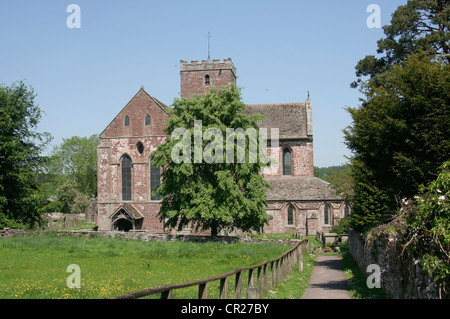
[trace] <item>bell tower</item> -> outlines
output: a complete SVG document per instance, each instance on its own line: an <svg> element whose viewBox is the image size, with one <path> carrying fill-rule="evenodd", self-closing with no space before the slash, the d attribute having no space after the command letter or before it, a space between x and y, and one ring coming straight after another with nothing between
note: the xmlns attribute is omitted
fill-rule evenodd
<svg viewBox="0 0 450 319"><path fill-rule="evenodd" d="M202 94L208 92L212 86L218 89L225 85L236 84L236 69L230 58L220 61L219 59L209 60L202 60L201 64L198 60L194 60L189 63L183 60L180 61L181 91L181 97L185 98L193 94Z"/></svg>

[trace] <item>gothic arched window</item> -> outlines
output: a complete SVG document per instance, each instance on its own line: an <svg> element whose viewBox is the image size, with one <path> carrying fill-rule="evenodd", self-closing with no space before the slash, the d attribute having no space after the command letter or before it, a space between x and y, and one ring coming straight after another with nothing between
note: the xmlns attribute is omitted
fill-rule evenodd
<svg viewBox="0 0 450 319"><path fill-rule="evenodd" d="M129 126L130 124L130 119L128 115L126 115L124 119L124 126Z"/></svg>
<svg viewBox="0 0 450 319"><path fill-rule="evenodd" d="M147 114L145 118L145 126L150 126L151 124L151 118L149 114Z"/></svg>
<svg viewBox="0 0 450 319"><path fill-rule="evenodd" d="M288 225L293 225L294 223L294 210L292 205L289 205L288 208L288 216L287 214L288 220Z"/></svg>
<svg viewBox="0 0 450 319"><path fill-rule="evenodd" d="M151 162L150 164L150 184L151 200L160 200L160 195L158 194L153 194L153 192L160 184L160 167L155 167Z"/></svg>
<svg viewBox="0 0 450 319"><path fill-rule="evenodd" d="M142 154L144 150L144 144L143 146L142 142L139 141L136 146L137 146L137 149L140 155L142 155Z"/></svg>
<svg viewBox="0 0 450 319"><path fill-rule="evenodd" d="M205 77L205 84L206 86L210 86L210 76L207 74Z"/></svg>
<svg viewBox="0 0 450 319"><path fill-rule="evenodd" d="M131 201L131 194L132 186L131 173L132 163L131 159L128 155L124 155L122 159L121 165L122 169L122 200L125 201Z"/></svg>
<svg viewBox="0 0 450 319"><path fill-rule="evenodd" d="M344 209L344 218L345 218L349 217L350 213L350 205L347 203L346 202Z"/></svg>
<svg viewBox="0 0 450 319"><path fill-rule="evenodd" d="M291 152L289 148L285 148L283 151L283 175L292 175L291 155Z"/></svg>
<svg viewBox="0 0 450 319"><path fill-rule="evenodd" d="M324 209L324 224L327 225L330 223L330 212L329 205L327 204L325 204Z"/></svg>

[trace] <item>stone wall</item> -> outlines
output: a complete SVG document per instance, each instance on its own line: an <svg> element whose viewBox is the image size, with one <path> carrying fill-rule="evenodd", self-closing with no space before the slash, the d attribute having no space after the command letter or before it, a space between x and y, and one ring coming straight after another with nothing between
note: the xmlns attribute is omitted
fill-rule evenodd
<svg viewBox="0 0 450 319"><path fill-rule="evenodd" d="M161 233L159 234L136 231L123 232L117 231L104 231L82 230L64 230L56 232L60 235L79 236L84 236L88 237L95 236L117 238L132 239L146 241L181 241L200 242L217 241L225 243L234 243L239 242L250 243L273 242L294 245L301 241L300 239L269 239L253 238L245 236L219 236L213 237L205 235L176 235Z"/></svg>
<svg viewBox="0 0 450 319"><path fill-rule="evenodd" d="M200 64L198 60L194 60L189 63L183 60L180 61L181 91L182 98L186 98L191 94L202 94L207 92L213 86L219 89L223 86L231 84L236 84L236 69L230 58L222 61L216 59L212 61L208 60L202 60ZM210 83L209 84L205 83L205 78L208 74Z"/></svg>
<svg viewBox="0 0 450 319"><path fill-rule="evenodd" d="M13 236L23 236L27 234L27 231L25 230L19 229L15 229L3 228L5 229L0 229L0 238L5 238Z"/></svg>
<svg viewBox="0 0 450 319"><path fill-rule="evenodd" d="M439 289L430 276L422 270L418 262L409 256L406 252L402 254L402 246L398 241L396 237L387 233L387 232L377 236L368 236L364 238L357 231L351 230L349 232L348 244L349 250L354 259L363 273L371 275L365 271L370 264L375 264L381 267L381 286L389 299L435 299L439 298Z"/></svg>

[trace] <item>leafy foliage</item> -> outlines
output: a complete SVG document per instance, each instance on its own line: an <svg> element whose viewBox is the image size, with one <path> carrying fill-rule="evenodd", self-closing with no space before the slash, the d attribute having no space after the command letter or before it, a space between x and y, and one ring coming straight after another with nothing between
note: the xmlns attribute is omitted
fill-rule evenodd
<svg viewBox="0 0 450 319"><path fill-rule="evenodd" d="M41 118L40 108L34 103L35 95L33 89L28 87L21 81L8 86L0 86L0 227L4 227L12 223L25 224L31 226L40 220L40 212L39 207L45 204L45 197L36 180L36 173L42 163L41 151L51 139L49 133L39 133L35 130Z"/></svg>
<svg viewBox="0 0 450 319"><path fill-rule="evenodd" d="M43 209L48 212L77 213L82 213L89 204L91 199L97 195L97 147L100 141L98 135L93 135L89 137L82 137L74 136L67 139L63 139L62 143L54 148L50 156L45 163L45 171L40 176L40 182L46 191L49 198L52 198L52 202Z"/></svg>
<svg viewBox="0 0 450 319"><path fill-rule="evenodd" d="M344 130L346 144L354 154L352 161L352 176L355 182L352 218L352 226L359 230L373 226L389 214L394 214L398 207L398 198L411 197L418 192L420 185L432 181L439 166L447 159L450 152L450 82L450 65L433 62L431 58L423 54L417 54L406 59L403 63L393 66L382 84L371 80L362 87L365 95L360 108L347 108L353 119L353 125Z"/></svg>
<svg viewBox="0 0 450 319"><path fill-rule="evenodd" d="M450 48L449 44L450 36L450 24L449 20L450 8L448 0L409 0L406 5L399 6L392 16L391 24L383 27L386 38L378 40L378 48L377 52L380 56L369 55L359 61L356 67L356 74L359 79L351 85L355 88L362 83L361 77L368 76L378 83L382 83L389 72L389 68L394 65L402 62L409 56L421 52L425 52L430 56L446 64L450 64Z"/></svg>
<svg viewBox="0 0 450 319"><path fill-rule="evenodd" d="M268 185L259 173L267 164L262 163L258 155L256 164L249 161L249 152L246 152L245 162L241 163L227 161L225 152L221 155L215 152L214 156L220 156L223 163L216 161L212 163L206 163L204 159L178 163L172 160L172 150L177 144L179 140L168 138L164 144L159 145L157 150L151 155L155 165L164 167L162 176L164 181L156 191L163 199L158 218L165 221L166 226L181 229L186 226L193 225L198 229L206 230L210 229L213 236L223 228L238 228L245 231L252 230L259 231L262 226L269 221L264 208L266 204L266 189ZM190 136L194 136L194 121L202 120L202 134L209 128L217 128L222 136L226 135L226 128L258 129L256 122L261 116L244 114L243 110L247 107L241 100L240 90L233 85L219 89L214 89L203 95L198 95L185 99L175 99L174 105L166 131L169 136L178 128L183 128L189 130ZM226 137L222 141L215 137L212 141L204 139L200 146L203 151L208 143L222 143L221 148L225 150ZM196 157L193 137L188 143L191 151L186 155L192 159ZM234 154L236 160L238 147L234 147ZM250 145L247 137L246 145Z"/></svg>
<svg viewBox="0 0 450 319"><path fill-rule="evenodd" d="M314 176L323 180L329 182L335 193L344 197L346 201L349 201L354 193L353 191L354 183L351 174L351 165L347 163L343 165L337 166L324 167L320 168L318 167L314 167Z"/></svg>
<svg viewBox="0 0 450 319"><path fill-rule="evenodd" d="M405 200L405 204L402 209L407 225L405 239L406 247L411 255L418 259L423 269L433 276L435 281L446 285L448 290L450 283L450 203L449 199L450 193L450 162L446 162L441 166L439 174L437 178L426 186L421 187L421 191L419 195L415 196L413 200Z"/></svg>

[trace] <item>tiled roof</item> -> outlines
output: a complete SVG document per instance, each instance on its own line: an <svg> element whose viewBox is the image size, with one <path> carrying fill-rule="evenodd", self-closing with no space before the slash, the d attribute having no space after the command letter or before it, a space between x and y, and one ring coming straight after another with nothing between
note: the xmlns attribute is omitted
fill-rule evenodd
<svg viewBox="0 0 450 319"><path fill-rule="evenodd" d="M279 139L289 139L308 138L306 124L307 126L306 103L280 103L278 104L257 104L249 105L245 112L250 114L255 113L261 114L266 119L258 122L259 128L268 128L268 134L270 134L270 128L279 128Z"/></svg>
<svg viewBox="0 0 450 319"><path fill-rule="evenodd" d="M269 188L267 192L267 201L290 201L301 200L305 201L312 200L342 200L343 198L338 195L335 195L329 183L315 177L279 177L275 178L264 178L270 184L272 188Z"/></svg>

